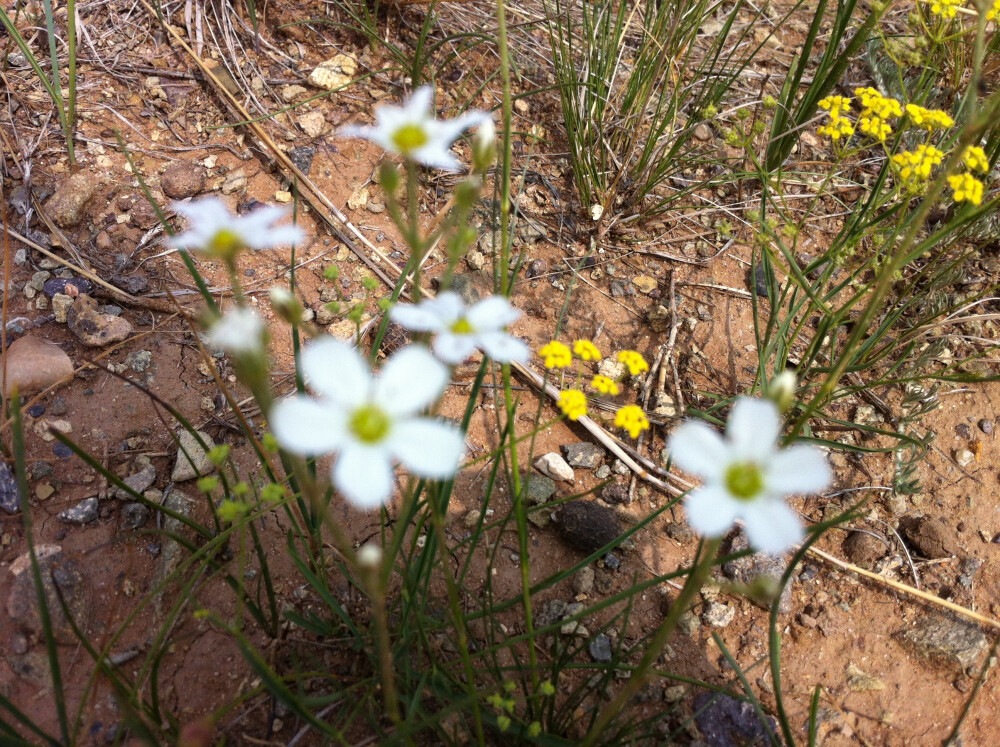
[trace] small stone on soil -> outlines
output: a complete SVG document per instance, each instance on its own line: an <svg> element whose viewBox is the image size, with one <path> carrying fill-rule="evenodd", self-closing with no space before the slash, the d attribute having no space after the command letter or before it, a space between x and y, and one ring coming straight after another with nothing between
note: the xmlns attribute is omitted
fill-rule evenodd
<svg viewBox="0 0 1000 747"><path fill-rule="evenodd" d="M993 432L993 421L988 419L984 418L979 420L978 425L979 429L986 435L991 435Z"/></svg>
<svg viewBox="0 0 1000 747"><path fill-rule="evenodd" d="M67 523L81 525L89 523L95 520L98 515L98 498L94 496L82 501L77 505L63 511L58 514L59 520Z"/></svg>
<svg viewBox="0 0 1000 747"><path fill-rule="evenodd" d="M101 186L101 180L93 173L86 171L81 171L64 180L57 186L55 192L45 204L46 211L55 223L62 228L70 228L79 224L83 219L85 214L84 207L97 193Z"/></svg>
<svg viewBox="0 0 1000 747"><path fill-rule="evenodd" d="M595 662L600 663L610 663L613 659L613 652L610 637L603 633L592 637L588 643L588 651Z"/></svg>
<svg viewBox="0 0 1000 747"><path fill-rule="evenodd" d="M578 443L563 445L561 448L569 466L587 469L593 469L599 465L603 460L605 455L603 449L595 444L587 442Z"/></svg>
<svg viewBox="0 0 1000 747"><path fill-rule="evenodd" d="M853 531L848 534L843 543L843 550L848 560L852 563L867 570L871 570L877 561L886 555L888 551L886 544L879 539L866 532Z"/></svg>
<svg viewBox="0 0 1000 747"><path fill-rule="evenodd" d="M908 517L900 521L899 529L908 544L922 556L929 559L949 557L956 554L956 546L953 532L947 527L942 519L933 519L924 515L923 517Z"/></svg>
<svg viewBox="0 0 1000 747"><path fill-rule="evenodd" d="M10 514L17 513L20 509L21 502L22 498L19 490L17 481L12 471L6 462L0 462L0 509Z"/></svg>
<svg viewBox="0 0 1000 747"><path fill-rule="evenodd" d="M572 588L577 595L588 595L593 591L595 578L595 570L589 565L582 567L574 576L572 583Z"/></svg>
<svg viewBox="0 0 1000 747"><path fill-rule="evenodd" d="M203 167L194 161L178 161L167 166L161 177L161 187L167 196L178 200L192 197L205 188L205 175Z"/></svg>
<svg viewBox="0 0 1000 747"><path fill-rule="evenodd" d="M764 577L776 581L780 580L787 566L786 561L781 557L759 552L728 562L723 565L723 572L728 578L750 587L758 577ZM788 583L784 588L779 609L782 614L786 614L791 611L792 603L792 584ZM741 530L733 538L730 543L729 553L735 553L746 549L750 546ZM755 603L766 609L768 608L763 602L755 599Z"/></svg>
<svg viewBox="0 0 1000 747"><path fill-rule="evenodd" d="M853 663L850 662L846 670L848 688L853 692L872 691L884 690L885 686L884 682L880 679L863 671Z"/></svg>
<svg viewBox="0 0 1000 747"><path fill-rule="evenodd" d="M622 534L622 527L614 511L591 501L580 500L567 503L562 507L558 525L563 539L572 546L586 553L592 553L616 539Z"/></svg>
<svg viewBox="0 0 1000 747"><path fill-rule="evenodd" d="M136 502L124 504L122 511L122 522L124 527L135 530L139 529L145 526L149 519L150 515L150 509L142 503Z"/></svg>
<svg viewBox="0 0 1000 747"><path fill-rule="evenodd" d="M978 626L962 621L950 616L928 613L908 628L896 633L894 637L914 654L936 663L959 667L964 670L973 665L987 647L988 641Z"/></svg>
<svg viewBox="0 0 1000 747"><path fill-rule="evenodd" d="M177 452L176 463L171 475L171 482L183 482L200 476L209 474L215 470L215 466L208 458L206 450L200 446L194 436L187 430L178 431L179 446ZM196 431L206 445L209 451L215 447L215 443L208 434L202 431Z"/></svg>
<svg viewBox="0 0 1000 747"><path fill-rule="evenodd" d="M601 497L606 503L613 504L624 504L628 502L628 488L624 485L614 483L608 485L602 490Z"/></svg>
<svg viewBox="0 0 1000 747"><path fill-rule="evenodd" d="M104 346L123 341L132 333L132 325L124 319L99 312L96 300L85 294L81 294L70 309L67 318L69 328L84 345L92 347Z"/></svg>
<svg viewBox="0 0 1000 747"><path fill-rule="evenodd" d="M555 480L573 482L575 478L575 474L572 469L560 455L554 452L550 452L539 457L534 464L535 468L547 476Z"/></svg>
<svg viewBox="0 0 1000 747"><path fill-rule="evenodd" d="M3 388L6 397L16 387L22 395L43 390L72 375L74 368L69 356L57 345L30 335L26 335L14 341L8 348L6 358L6 367L7 379Z"/></svg>

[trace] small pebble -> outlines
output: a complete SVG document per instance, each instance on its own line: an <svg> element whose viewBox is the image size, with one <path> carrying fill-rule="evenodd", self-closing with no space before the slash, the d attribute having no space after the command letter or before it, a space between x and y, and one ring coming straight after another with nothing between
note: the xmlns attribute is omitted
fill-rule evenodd
<svg viewBox="0 0 1000 747"><path fill-rule="evenodd" d="M58 442L53 445L52 452L58 459L65 459L71 457L73 454L72 450L66 445L61 442Z"/></svg>
<svg viewBox="0 0 1000 747"><path fill-rule="evenodd" d="M964 423L961 423L955 426L955 430L958 437L967 440L971 438L971 431L970 426Z"/></svg>
<svg viewBox="0 0 1000 747"><path fill-rule="evenodd" d="M608 553L608 554L604 556L604 566L610 570L614 571L619 569L621 565L621 561L617 556L612 553Z"/></svg>
<svg viewBox="0 0 1000 747"><path fill-rule="evenodd" d="M46 408L44 404L39 403L32 406L27 409L27 414L31 417L36 418L42 416L46 412Z"/></svg>
<svg viewBox="0 0 1000 747"><path fill-rule="evenodd" d="M991 435L993 431L993 425L992 420L984 418L979 420L978 425L979 429L986 435Z"/></svg>

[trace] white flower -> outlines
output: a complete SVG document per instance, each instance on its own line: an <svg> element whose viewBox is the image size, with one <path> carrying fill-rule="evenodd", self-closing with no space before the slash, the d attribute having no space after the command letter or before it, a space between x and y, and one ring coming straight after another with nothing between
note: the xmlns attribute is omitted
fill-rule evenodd
<svg viewBox="0 0 1000 747"><path fill-rule="evenodd" d="M460 430L439 420L417 415L441 395L449 380L449 370L420 345L406 346L389 358L378 376L373 377L367 363L355 349L338 340L326 338L310 344L301 355L300 365L308 383L322 398L298 396L281 401L272 408L269 419L273 434L283 449L306 456L338 451L332 471L333 484L358 508L373 510L386 503L392 492L394 460L400 462L417 476L443 480L454 475L465 448Z"/></svg>
<svg viewBox="0 0 1000 747"><path fill-rule="evenodd" d="M504 363L515 362L527 363L532 353L526 344L506 332L505 328L521 316L521 312L515 308L503 296L491 296L467 308L458 294L448 291L416 304L398 304L390 312L391 319L410 331L437 333L432 344L435 354L444 362L455 365L464 361L478 348L495 361Z"/></svg>
<svg viewBox="0 0 1000 747"><path fill-rule="evenodd" d="M426 166L448 170L460 170L460 164L449 150L452 144L464 130L491 120L484 112L473 110L453 120L435 120L432 108L434 89L428 84L415 90L403 106L383 105L375 108L376 126L349 125L340 129L338 134L345 137L354 137L367 139L379 145L385 150Z"/></svg>
<svg viewBox="0 0 1000 747"><path fill-rule="evenodd" d="M265 342L266 328L265 324L253 310L247 307L234 307L214 321L204 334L205 341L213 348L220 349L232 355L252 355L262 351Z"/></svg>
<svg viewBox="0 0 1000 747"><path fill-rule="evenodd" d="M302 230L294 225L272 226L288 212L283 208L275 206L261 207L244 216L233 216L223 201L216 197L208 197L194 202L182 203L172 203L171 208L189 220L189 230L168 240L170 245L178 249L199 251L213 257L231 258L244 249L262 250L301 242L304 236Z"/></svg>
<svg viewBox="0 0 1000 747"><path fill-rule="evenodd" d="M759 550L775 554L785 551L802 539L803 531L796 513L784 502L783 497L790 494L811 494L823 490L831 481L831 471L821 451L813 446L796 445L783 449L776 448L782 423L775 404L768 400L741 398L736 401L727 424L725 441L705 423L689 421L677 428L671 436L669 447L674 463L686 471L704 478L704 485L688 494L685 503L690 525L705 536L718 537L725 533L735 520L741 519L750 543Z"/></svg>

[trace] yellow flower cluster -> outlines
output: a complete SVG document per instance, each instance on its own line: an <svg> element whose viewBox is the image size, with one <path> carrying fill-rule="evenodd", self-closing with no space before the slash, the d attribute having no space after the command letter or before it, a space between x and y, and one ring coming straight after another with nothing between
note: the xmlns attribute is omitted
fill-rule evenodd
<svg viewBox="0 0 1000 747"><path fill-rule="evenodd" d="M970 171L983 173L987 173L989 169L989 161L984 151L981 147L973 146L968 146L963 154L963 163ZM1000 5L1000 0L996 2Z"/></svg>
<svg viewBox="0 0 1000 747"><path fill-rule="evenodd" d="M898 167L900 179L909 186L914 187L929 179L934 166L939 165L942 161L944 153L933 146L925 145L919 145L915 151L906 151L893 156L892 161Z"/></svg>
<svg viewBox="0 0 1000 747"><path fill-rule="evenodd" d="M543 364L547 369L562 368L566 368L570 366L572 362L572 354L568 346L562 343L554 340L541 347L538 351L538 355L543 358Z"/></svg>
<svg viewBox="0 0 1000 747"><path fill-rule="evenodd" d="M955 124L953 118L945 112L940 110L930 110L915 104L907 104L905 108L906 113L914 124L930 132L939 129L943 130L951 127Z"/></svg>
<svg viewBox="0 0 1000 747"><path fill-rule="evenodd" d="M608 377L603 375L595 375L590 384L593 389L603 394L614 396L620 394L620 389L617 383Z"/></svg>
<svg viewBox="0 0 1000 747"><path fill-rule="evenodd" d="M571 420L576 421L579 417L587 414L587 401L586 396L582 391L572 389L561 391L557 403L561 411Z"/></svg>
<svg viewBox="0 0 1000 747"><path fill-rule="evenodd" d="M573 351L581 360L588 361L599 361L602 357L600 350L591 342L587 340L576 340L573 344Z"/></svg>
<svg viewBox="0 0 1000 747"><path fill-rule="evenodd" d="M981 205L984 189L984 185L980 180L968 173L962 173L964 174L949 176L948 179L949 184L953 191L953 199L957 202L967 201L977 206Z"/></svg>
<svg viewBox="0 0 1000 747"><path fill-rule="evenodd" d="M650 424L642 408L636 405L627 405L617 410L614 423L616 427L620 427L628 432L631 438L637 438L642 431L649 429Z"/></svg>
<svg viewBox="0 0 1000 747"><path fill-rule="evenodd" d="M893 131L888 119L902 117L902 107L896 99L884 96L874 88L869 87L859 88L855 89L855 93L861 100L862 110L858 122L858 129L864 134L883 143Z"/></svg>
<svg viewBox="0 0 1000 747"><path fill-rule="evenodd" d="M862 116L873 115L881 119L895 118L901 117L903 112L899 102L893 98L884 96L874 88L869 87L859 88L855 89L855 93L861 100Z"/></svg>
<svg viewBox="0 0 1000 747"><path fill-rule="evenodd" d="M641 354L633 350L624 350L617 353L617 359L627 367L631 375L636 376L649 370L649 366Z"/></svg>
<svg viewBox="0 0 1000 747"><path fill-rule="evenodd" d="M993 6L987 13L987 20L996 20L1000 15L1000 0L994 0Z"/></svg>
<svg viewBox="0 0 1000 747"><path fill-rule="evenodd" d="M842 113L850 110L851 98L836 95L826 97L818 102L818 106L828 112L829 118L828 122L817 130L818 134L830 137L833 141L837 141L842 137L849 137L854 134L854 125Z"/></svg>
<svg viewBox="0 0 1000 747"><path fill-rule="evenodd" d="M934 0L931 9L932 13L946 19L951 19L956 17L958 10L962 3L962 0Z"/></svg>

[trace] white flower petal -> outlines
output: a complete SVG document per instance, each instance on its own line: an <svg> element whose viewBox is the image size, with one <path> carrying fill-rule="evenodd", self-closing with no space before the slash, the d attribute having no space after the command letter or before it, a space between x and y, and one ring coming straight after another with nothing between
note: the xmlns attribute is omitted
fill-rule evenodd
<svg viewBox="0 0 1000 747"><path fill-rule="evenodd" d="M211 325L204 335L206 342L213 347L234 355L262 353L266 328L263 322L250 307L236 307L228 311Z"/></svg>
<svg viewBox="0 0 1000 747"><path fill-rule="evenodd" d="M460 319L466 312L466 307L462 299L457 293L450 291L444 291L434 298L424 301L423 304L437 316L444 324L449 326Z"/></svg>
<svg viewBox="0 0 1000 747"><path fill-rule="evenodd" d="M448 149L450 143L432 141L426 145L412 152L412 159L427 167L450 171L456 171L461 170L461 164Z"/></svg>
<svg viewBox="0 0 1000 747"><path fill-rule="evenodd" d="M390 318L405 329L417 332L435 332L444 329L445 325L437 314L431 309L422 304L398 304L391 309Z"/></svg>
<svg viewBox="0 0 1000 747"><path fill-rule="evenodd" d="M388 455L383 447L370 447L353 442L343 448L332 469L333 484L353 506L363 510L375 510L386 503L391 496L393 481L393 469Z"/></svg>
<svg viewBox="0 0 1000 747"><path fill-rule="evenodd" d="M448 332L442 332L435 337L432 343L432 348L436 356L442 361L451 365L457 365L468 359L474 352L476 348L476 341L473 335L467 334L456 334Z"/></svg>
<svg viewBox="0 0 1000 747"><path fill-rule="evenodd" d="M793 494L800 495L815 494L827 488L832 480L832 473L824 454L819 448L803 444L791 446L774 454L768 464L765 480L768 490L785 495Z"/></svg>
<svg viewBox="0 0 1000 747"><path fill-rule="evenodd" d="M414 418L396 424L386 445L387 449L415 475L433 479L445 479L454 476L464 451L464 439L459 429L444 422L427 418Z"/></svg>
<svg viewBox="0 0 1000 747"><path fill-rule="evenodd" d="M414 90L409 98L401 108L394 107L401 114L412 120L432 119L433 115L432 106L433 102L434 88L430 84L426 84Z"/></svg>
<svg viewBox="0 0 1000 747"><path fill-rule="evenodd" d="M305 455L324 454L338 449L346 442L346 415L344 410L336 406L303 396L296 396L276 403L271 409L268 420L272 433L283 449L296 454Z"/></svg>
<svg viewBox="0 0 1000 747"><path fill-rule="evenodd" d="M521 312L510 304L508 300L501 296L491 296L474 305L467 314L467 319L476 331L495 330L502 329L520 318Z"/></svg>
<svg viewBox="0 0 1000 747"><path fill-rule="evenodd" d="M731 497L720 487L713 485L707 485L689 493L685 499L684 504L690 526L701 534L710 537L718 537L723 535L733 524L738 514L739 508L739 503Z"/></svg>
<svg viewBox="0 0 1000 747"><path fill-rule="evenodd" d="M729 450L718 433L704 423L695 421L686 421L674 430L670 437L668 447L673 464L688 472L705 478L720 481L730 461Z"/></svg>
<svg viewBox="0 0 1000 747"><path fill-rule="evenodd" d="M775 404L769 400L741 397L734 403L726 428L726 435L733 452L733 460L764 462L773 454L781 428L781 418Z"/></svg>
<svg viewBox="0 0 1000 747"><path fill-rule="evenodd" d="M492 360L503 363L517 362L526 363L531 358L531 350L524 342L504 332L488 332L475 335L476 342Z"/></svg>
<svg viewBox="0 0 1000 747"><path fill-rule="evenodd" d="M740 513L748 540L755 549L770 554L779 555L801 541L804 534L801 523L796 513L782 500L773 498L766 498L742 504Z"/></svg>
<svg viewBox="0 0 1000 747"><path fill-rule="evenodd" d="M328 337L311 342L300 355L300 365L307 382L313 389L344 407L356 407L366 401L371 391L372 379L369 367L356 350L344 342Z"/></svg>
<svg viewBox="0 0 1000 747"><path fill-rule="evenodd" d="M405 416L417 413L436 401L444 391L449 379L449 370L431 355L425 347L418 345L408 345L394 354L387 360L375 382L372 392L372 401L390 416Z"/></svg>

